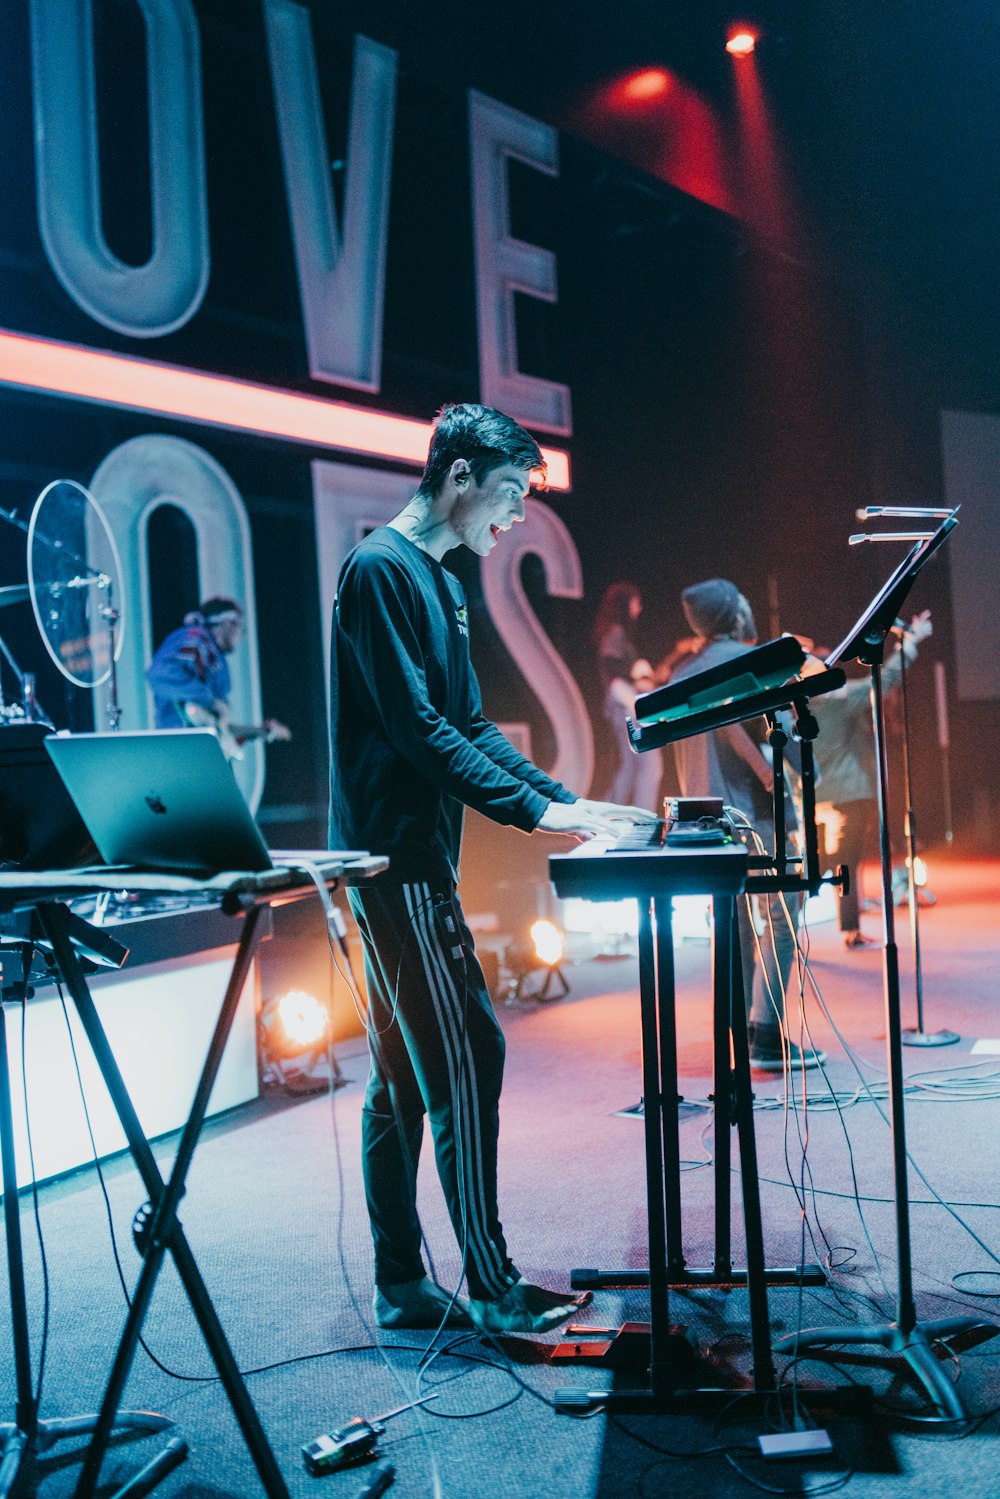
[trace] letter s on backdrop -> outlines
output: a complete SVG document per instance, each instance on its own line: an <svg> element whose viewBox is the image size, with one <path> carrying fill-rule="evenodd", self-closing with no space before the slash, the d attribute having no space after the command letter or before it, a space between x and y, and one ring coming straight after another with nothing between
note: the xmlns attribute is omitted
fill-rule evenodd
<svg viewBox="0 0 1000 1499"><path fill-rule="evenodd" d="M485 601L498 632L540 702L553 727L556 743L556 759L549 772L579 795L587 795L594 769L593 733L589 713L575 679L545 633L531 607L521 580L522 561L530 554L538 557L543 567L549 596L581 599L583 595L582 569L574 542L562 520L542 500L527 500L525 520L510 531L492 558L481 567Z"/></svg>

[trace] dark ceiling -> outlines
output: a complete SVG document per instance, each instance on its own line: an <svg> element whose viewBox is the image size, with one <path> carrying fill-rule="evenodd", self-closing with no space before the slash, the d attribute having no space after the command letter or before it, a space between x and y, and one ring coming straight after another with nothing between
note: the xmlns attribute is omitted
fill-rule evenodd
<svg viewBox="0 0 1000 1499"><path fill-rule="evenodd" d="M719 119L733 121L735 64L723 48L729 22L747 19L761 28L756 65L778 128L788 171L798 187L814 253L889 295L936 358L942 341L993 372L991 350L1000 347L1000 317L994 286L1000 264L1000 117L995 71L1000 50L1000 8L991 0L813 0L773 0L745 9L711 0L656 5L647 0L616 0L612 3L502 0L475 6L464 0L364 0L314 0L313 13L319 29L361 31L399 49L402 71L456 90L474 86L565 129L574 127L581 103L603 84L643 68L665 67L700 95ZM986 378L978 399L989 403L992 379Z"/></svg>

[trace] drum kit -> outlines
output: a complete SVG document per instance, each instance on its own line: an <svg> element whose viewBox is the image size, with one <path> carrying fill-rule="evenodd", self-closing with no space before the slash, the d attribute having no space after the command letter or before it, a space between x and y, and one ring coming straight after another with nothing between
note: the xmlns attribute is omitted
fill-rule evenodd
<svg viewBox="0 0 1000 1499"><path fill-rule="evenodd" d="M124 630L120 559L107 520L93 496L77 481L61 479L50 482L39 494L26 522L13 510L0 509L0 518L27 535L27 582L0 587L0 610L30 604L44 648L63 677L73 686L92 690L107 683L106 708L107 727L114 731L120 724L116 668L122 649ZM0 631L0 727L30 723L53 724L37 699L35 672L22 670Z"/></svg>

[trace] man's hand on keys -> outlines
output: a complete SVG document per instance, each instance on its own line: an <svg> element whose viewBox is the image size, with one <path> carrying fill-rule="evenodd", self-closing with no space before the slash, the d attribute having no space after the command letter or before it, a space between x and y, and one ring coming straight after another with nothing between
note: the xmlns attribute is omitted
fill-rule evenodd
<svg viewBox="0 0 1000 1499"><path fill-rule="evenodd" d="M538 830L566 835L580 842L596 838L613 839L644 828L652 832L656 819L654 814L645 809L580 798L572 804L550 802L538 825Z"/></svg>

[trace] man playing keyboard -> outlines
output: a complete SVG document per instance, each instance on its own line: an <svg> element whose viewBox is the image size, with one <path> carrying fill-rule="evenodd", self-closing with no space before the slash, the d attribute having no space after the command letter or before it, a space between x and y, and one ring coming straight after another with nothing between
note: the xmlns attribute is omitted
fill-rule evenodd
<svg viewBox="0 0 1000 1499"><path fill-rule="evenodd" d="M365 947L371 1068L363 1115L363 1167L375 1255L375 1316L382 1327L435 1327L445 1317L473 1320L488 1331L542 1333L572 1316L580 1299L526 1282L509 1255L497 1205L497 1148L504 1041L460 905L457 884L463 807L528 833L537 828L580 840L611 836L652 816L636 809L583 800L524 758L485 715L469 652L469 620L463 589L441 560L459 545L486 559L511 525L523 519L532 472L544 466L533 437L502 413L476 404L444 407L435 424L426 467L417 493L390 523L367 536L346 559L339 578L331 656L331 847L370 849L389 856L390 868L369 887L348 891ZM463 1258L470 1299L461 1307L425 1275L416 1202L416 1174L425 1116L429 1118L438 1171Z"/></svg>

